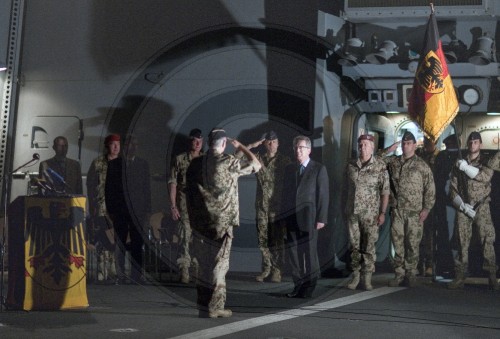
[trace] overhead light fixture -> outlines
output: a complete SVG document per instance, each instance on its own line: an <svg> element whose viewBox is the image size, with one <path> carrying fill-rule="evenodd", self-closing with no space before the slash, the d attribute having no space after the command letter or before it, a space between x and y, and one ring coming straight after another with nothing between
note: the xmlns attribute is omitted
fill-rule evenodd
<svg viewBox="0 0 500 339"><path fill-rule="evenodd" d="M460 61L458 60L463 58L467 51L467 46L460 40L454 39L456 40L451 40L448 44L444 44L443 46L443 50L447 63L448 64L452 64L457 62Z"/></svg>
<svg viewBox="0 0 500 339"><path fill-rule="evenodd" d="M390 40L385 40L382 44L378 51L367 55L366 57L366 61L372 64L376 64L379 65L387 63L388 60L395 55L397 55L397 51L398 47L397 46L394 42Z"/></svg>
<svg viewBox="0 0 500 339"><path fill-rule="evenodd" d="M0 72L3 71L7 70L7 67L5 63L1 61L0 62Z"/></svg>
<svg viewBox="0 0 500 339"><path fill-rule="evenodd" d="M500 112L488 112L485 114L492 116L500 116Z"/></svg>
<svg viewBox="0 0 500 339"><path fill-rule="evenodd" d="M487 65L491 63L492 59L492 52L493 40L486 36L482 36L476 40L477 50L469 57L468 61L475 65Z"/></svg>
<svg viewBox="0 0 500 339"><path fill-rule="evenodd" d="M465 86L460 86L458 89L460 100L460 102L469 106L473 106L478 104L482 101L482 97L483 97L482 91L478 86L468 85L463 85Z"/></svg>
<svg viewBox="0 0 500 339"><path fill-rule="evenodd" d="M342 66L355 66L361 59L363 52L364 42L358 38L350 38L345 43L340 54L340 58L337 63Z"/></svg>

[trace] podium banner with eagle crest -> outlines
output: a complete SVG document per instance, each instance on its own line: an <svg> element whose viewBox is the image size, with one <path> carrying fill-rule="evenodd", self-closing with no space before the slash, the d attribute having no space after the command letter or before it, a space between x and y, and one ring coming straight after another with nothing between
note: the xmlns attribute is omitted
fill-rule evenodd
<svg viewBox="0 0 500 339"><path fill-rule="evenodd" d="M20 236L9 238L9 294L7 298L7 305L27 310L56 310L73 308L88 307L86 288L86 256L85 225L85 210L86 198L82 196L74 197L52 197L30 196L24 198L24 225L9 225L9 234L20 232ZM17 266L14 261L12 285L11 287L10 254L10 246L17 247L22 254L17 256ZM11 238L15 243L10 243Z"/></svg>
<svg viewBox="0 0 500 339"><path fill-rule="evenodd" d="M431 7L431 13L426 30L423 50L422 50L408 105L408 112L410 116L421 128L425 136L435 143L447 126L453 121L459 110L459 106L456 94L443 51L433 7Z"/></svg>

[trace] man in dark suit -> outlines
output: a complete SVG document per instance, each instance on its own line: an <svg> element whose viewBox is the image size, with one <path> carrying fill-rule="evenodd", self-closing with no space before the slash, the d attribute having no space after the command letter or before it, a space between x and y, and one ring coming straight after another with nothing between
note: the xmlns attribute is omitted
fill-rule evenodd
<svg viewBox="0 0 500 339"><path fill-rule="evenodd" d="M293 142L296 162L287 166L285 170L283 196L283 215L287 233L287 245L294 284L294 290L286 295L291 298L310 298L316 286L316 282L320 275L320 270L317 249L318 230L324 227L327 221L329 198L329 186L326 168L320 163L310 159L311 147L311 140L305 136L297 136Z"/></svg>
<svg viewBox="0 0 500 339"><path fill-rule="evenodd" d="M66 137L62 136L57 136L53 142L53 150L56 152L54 157L40 163L39 170L39 178L43 179L49 182L53 183L54 189L58 192L64 192L70 194L83 194L81 168L80 163L77 161L66 157L68 150L68 141ZM63 182L59 179L61 178L65 181Z"/></svg>

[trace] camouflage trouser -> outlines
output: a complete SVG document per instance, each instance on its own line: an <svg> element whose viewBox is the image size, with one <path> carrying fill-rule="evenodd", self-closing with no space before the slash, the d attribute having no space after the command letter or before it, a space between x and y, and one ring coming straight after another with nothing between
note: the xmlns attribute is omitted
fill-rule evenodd
<svg viewBox="0 0 500 339"><path fill-rule="evenodd" d="M376 245L379 235L379 228L377 224L377 216L369 215L355 215L348 216L348 228L351 251L351 266L353 271L359 271L361 268L363 272L375 272L376 250Z"/></svg>
<svg viewBox="0 0 500 339"><path fill-rule="evenodd" d="M100 250L97 255L98 256L97 261L97 273L98 281L114 280L117 275L115 263L115 257L113 252L108 250Z"/></svg>
<svg viewBox="0 0 500 339"><path fill-rule="evenodd" d="M417 268L419 257L419 248L423 232L423 223L419 223L419 212L399 209L392 209L391 215L392 219L391 232L391 238L394 248L395 254L393 264L396 275L401 277L405 275L416 275L418 271Z"/></svg>
<svg viewBox="0 0 500 339"><path fill-rule="evenodd" d="M432 209L424 223L423 230L423 234L421 246L420 263L424 265L424 269L428 268L433 266L434 251L435 233L435 216Z"/></svg>
<svg viewBox="0 0 500 339"><path fill-rule="evenodd" d="M285 228L283 227L277 222L270 221L270 219L267 212L261 211L257 211L257 222L258 244L260 250L262 254L262 266L263 271L270 271L280 273L284 262L284 246Z"/></svg>
<svg viewBox="0 0 500 339"><path fill-rule="evenodd" d="M214 240L201 237L197 234L193 240L193 246L194 252L199 261L199 270L197 280L197 302L199 310L209 312L224 309L226 298L226 284L225 277L229 267L229 258L233 235L231 226L222 238Z"/></svg>
<svg viewBox="0 0 500 339"><path fill-rule="evenodd" d="M177 261L178 266L181 270L184 268L189 269L191 266L191 264L196 265L198 264L196 257L192 257L190 248L192 241L192 231L188 220L181 219L177 224L177 233L179 240L179 251Z"/></svg>
<svg viewBox="0 0 500 339"><path fill-rule="evenodd" d="M468 255L469 247L472 236L472 232L478 232L479 239L481 244L484 258L483 269L491 272L496 270L496 259L494 246L495 236L495 230L492 221L490 210L490 205L487 203L482 203L477 210L475 218L471 219L462 212L457 211L455 233L459 243L458 255L455 260L455 270L463 273L467 270L468 264Z"/></svg>

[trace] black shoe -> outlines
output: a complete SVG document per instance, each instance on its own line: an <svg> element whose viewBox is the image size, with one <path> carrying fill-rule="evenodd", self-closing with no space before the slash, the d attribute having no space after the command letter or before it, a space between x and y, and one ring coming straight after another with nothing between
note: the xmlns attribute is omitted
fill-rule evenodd
<svg viewBox="0 0 500 339"><path fill-rule="evenodd" d="M292 292L286 294L286 297L291 298L301 298L303 297L303 293L302 286L300 285L296 285L293 290Z"/></svg>
<svg viewBox="0 0 500 339"><path fill-rule="evenodd" d="M118 277L120 278L116 278L115 283L115 285L125 285L127 282L127 278L125 277Z"/></svg>
<svg viewBox="0 0 500 339"><path fill-rule="evenodd" d="M312 287L308 287L302 290L301 298L305 298L307 299L312 298L313 292L315 288L315 286L310 286Z"/></svg>

